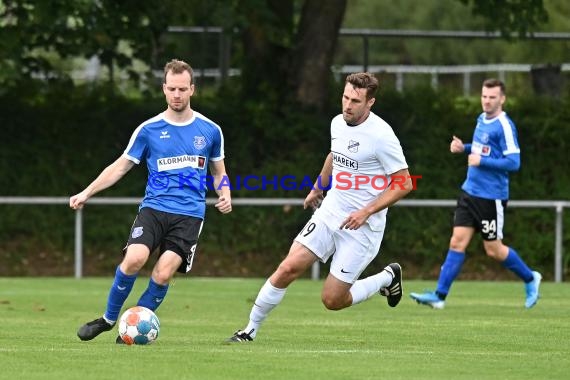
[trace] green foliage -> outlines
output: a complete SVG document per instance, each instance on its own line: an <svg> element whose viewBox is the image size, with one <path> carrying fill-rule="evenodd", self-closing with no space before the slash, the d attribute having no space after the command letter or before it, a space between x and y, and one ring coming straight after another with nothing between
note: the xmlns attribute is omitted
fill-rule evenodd
<svg viewBox="0 0 570 380"><path fill-rule="evenodd" d="M349 2L343 28L423 30L434 31L470 30L481 31L486 29L499 30L504 27L509 28L508 32L516 33L525 29L531 32L563 32L568 30L568 18L570 14L570 3L560 0L546 0L542 5L545 10L539 10L539 4L543 1L486 1L426 0L420 2L413 0L401 0L396 2L387 0L355 0ZM550 63L564 63L570 60L569 42L564 40L535 40L527 38L495 39L431 38L369 38L369 65L397 64L428 65L454 65L504 63L527 63L531 64ZM341 37L335 60L335 64L363 64L363 46L362 39L357 37ZM527 12L524 17L515 16L524 9L536 7L536 12ZM548 22L543 18L546 12L548 16ZM514 7L511 3L517 3Z"/></svg>
<svg viewBox="0 0 570 380"><path fill-rule="evenodd" d="M0 191L3 196L69 196L81 190L122 153L134 129L143 121L164 110L163 97L130 101L104 90L66 92L55 87L52 93L46 93L37 99L0 98L0 123L3 127ZM193 107L221 125L225 136L226 164L232 183L248 174L262 177L287 176L316 178L329 148L329 122L338 109L339 98L331 96L331 107L326 116L303 111L284 102L278 112L261 103L243 102L228 88L217 96L199 95L193 102ZM401 93L387 91L379 96L373 110L392 125L400 139L412 174L422 176L410 198L425 199L455 199L465 176L465 157L449 154L449 142L453 134L469 142L480 107L479 98L460 98L427 87ZM199 244L196 270L196 274L266 276L287 252L292 240L311 214L297 206L277 207L235 206L233 214L221 215L212 208L207 211L205 227ZM522 149L522 170L511 177L511 199L566 199L570 181L565 174L568 164L566 144L570 139L570 98L559 99L509 96L506 109L517 125ZM40 206L0 205L0 259L9 265L0 266L0 275L22 275L36 273L73 274L73 212L65 206ZM424 277L434 277L447 248L451 226L452 208L412 208L394 207L391 211L381 253L372 269L394 259L406 263L409 273ZM91 275L107 274L116 266L137 206L87 206L85 210L85 273ZM554 246L554 211L549 209L508 209L505 241L517 249L530 264L551 277ZM146 180L146 169L140 164L117 184L99 195L142 197ZM466 267L467 273L506 273L495 263L484 259L479 240L475 239L469 250L472 261ZM233 192L233 198L256 197L304 198L308 189L288 191L270 186L267 190L250 191L243 187ZM564 246L570 245L570 224L567 215L564 221Z"/></svg>
<svg viewBox="0 0 570 380"><path fill-rule="evenodd" d="M115 84L79 88L68 76L74 58L98 56L114 79L114 70L122 68L137 85L144 82L136 63L147 69L159 67L176 52L182 51L180 58L204 65L215 62L208 50L219 48L209 37L184 42L172 40L164 34L168 25L220 25L227 31L250 32L249 38L240 33L231 65L247 69L242 76L226 81L218 94L199 93L192 105L224 128L228 171L233 179L243 175L316 177L329 147L329 121L338 111L339 97L334 94L319 113L295 105L283 73L291 62L286 58L295 44L295 30L306 1L235 0L224 2L190 0L183 6L172 0L137 2L66 0L61 1L1 0L0 5L0 122L3 128L0 191L4 195L49 195L66 197L81 190L107 165L120 155L136 125L164 109L163 95L149 92L132 101L117 95ZM469 140L479 105L478 99L462 98L415 84L404 93L385 92L374 110L392 124L404 146L412 173L423 176L411 198L454 198L465 174L464 160L446 153L452 133ZM199 250L219 265L211 271L216 274L266 274L286 252L291 240L310 214L297 208L240 208L226 217L209 210ZM515 199L565 198L569 183L563 174L567 166L566 149L569 101L523 97L510 99L509 112L518 124L523 152L523 169L512 178L512 194ZM455 0L398 1L350 0L344 27L431 29L483 28L485 17L471 17L471 10L486 17L494 17L485 6L495 4L502 20L509 17L508 28L533 30L543 18L540 1L522 2L507 13L504 6L514 2L469 2L472 9ZM71 274L69 264L72 247L72 212L63 206L0 206L0 258L9 264L0 267L0 274L30 274L39 269L55 274ZM569 49L553 42L447 41L430 44L416 40L372 40L371 63L481 63L525 60L529 62L565 62ZM402 252L417 269L437 266L446 247L449 231L449 209L394 210L391 214L382 260ZM85 211L86 272L101 275L114 266L125 238L136 207L87 207ZM516 239L514 245L537 266L552 267L548 255L552 250L552 212L537 209L526 218L510 218L509 231ZM146 177L145 168L137 168L102 196L142 196ZM552 0L543 5L552 16L547 28L566 27L569 5ZM304 197L305 191L272 190L255 192L236 189L234 197ZM362 46L352 41L338 49L343 63L360 63ZM509 18L526 6L539 11L520 18ZM44 81L28 80L39 74ZM536 229L541 236L526 233ZM262 265L247 265L252 259Z"/></svg>
<svg viewBox="0 0 570 380"><path fill-rule="evenodd" d="M526 34L548 20L548 15L544 7L543 0L528 0L524 1L514 0L460 0L462 3L471 5L473 15L483 16L486 21L486 29L491 31L498 30L504 35L509 36L511 32L516 32L521 36L526 36Z"/></svg>
<svg viewBox="0 0 570 380"><path fill-rule="evenodd" d="M188 18L188 8L178 6L177 2L169 0L139 2L103 0L99 1L70 0L58 1L2 0L0 9L0 83L11 87L38 74L52 80L69 79L69 68L60 62L73 57L98 57L101 63L109 69L111 82L115 79L113 74L116 68L123 69L130 79L137 83L141 80L139 72L133 69L133 65L136 60L144 62L149 69L161 64L156 61L159 50L159 39L171 23L177 23Z"/></svg>
<svg viewBox="0 0 570 380"><path fill-rule="evenodd" d="M122 1L104 0L96 1L74 0L51 1L3 0L0 5L0 91L8 91L32 77L41 77L50 82L64 81L71 87L70 73L86 60L96 56L105 68L105 74L111 83L127 75L129 85L137 89L151 88L154 80L151 70L160 68L166 60L176 57L189 61L196 67L214 67L220 64L218 35L175 35L167 32L168 26L221 26L231 46L231 66L241 68L240 86L243 90L242 96L258 100L269 94L281 98L297 92L289 90L307 85L296 96L301 104L313 104L317 100L303 94L312 94L318 101L325 92L305 79L298 81L301 70L322 56L328 59L309 70L309 77L323 78L328 72L328 60L334 47L324 43L336 37L334 31L318 33L306 30L299 24L301 20L310 20L306 25L332 25L342 14L328 11L321 0L237 0L218 2L207 0L187 0L183 6L174 0ZM354 0L349 2L337 1L332 8L339 9L348 5L343 27L443 30L498 28L506 33L510 31L564 30L567 26L568 4L559 0L504 1L434 0L418 1ZM566 42L551 41L445 40L427 44L421 39L370 39L370 64L455 64L499 62L559 63L568 61L568 47ZM362 40L351 37L340 41L335 64L362 64ZM310 40L309 52L323 50L322 54L302 55L302 47ZM318 14L322 19L314 17L314 9L320 7Z"/></svg>

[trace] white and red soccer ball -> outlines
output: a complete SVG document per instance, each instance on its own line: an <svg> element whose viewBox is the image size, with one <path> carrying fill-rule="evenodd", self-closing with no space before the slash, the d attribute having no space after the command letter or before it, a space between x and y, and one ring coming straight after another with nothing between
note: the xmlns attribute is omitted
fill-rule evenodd
<svg viewBox="0 0 570 380"><path fill-rule="evenodd" d="M137 345L144 345L152 343L158 338L160 327L160 323L158 318L154 312L147 308L140 306L136 306L130 308L123 313L119 319L118 330L121 339L128 345L136 344Z"/></svg>

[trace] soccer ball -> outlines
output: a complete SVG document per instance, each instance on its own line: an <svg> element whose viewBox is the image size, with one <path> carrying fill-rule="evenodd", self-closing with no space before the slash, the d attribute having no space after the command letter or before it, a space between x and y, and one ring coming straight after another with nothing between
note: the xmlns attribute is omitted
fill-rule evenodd
<svg viewBox="0 0 570 380"><path fill-rule="evenodd" d="M136 306L130 308L123 313L119 320L118 331L121 338L127 345L144 345L152 343L158 338L160 327L160 323L158 318L154 312L147 308L140 306Z"/></svg>

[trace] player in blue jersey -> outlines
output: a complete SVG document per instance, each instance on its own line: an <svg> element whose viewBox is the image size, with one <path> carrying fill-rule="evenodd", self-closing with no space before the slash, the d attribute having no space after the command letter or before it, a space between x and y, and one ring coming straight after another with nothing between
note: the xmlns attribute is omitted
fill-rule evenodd
<svg viewBox="0 0 570 380"><path fill-rule="evenodd" d="M526 295L525 308L531 308L536 304L539 297L539 288L542 277L539 273L530 269L513 248L503 244L504 211L509 197L509 172L517 171L520 166L520 149L518 144L516 127L513 122L501 108L506 100L504 83L495 79L488 79L483 82L481 101L483 112L478 118L471 144L465 144L454 135L449 148L452 153L467 153L467 177L462 186L463 191L459 197L455 211L453 232L450 241L446 259L442 265L436 290L422 293L410 293L411 298L422 304L438 309L442 309L453 282L460 272L465 258L465 252L475 232L479 232L482 236L485 251L488 256L502 263L504 267L510 270L524 282Z"/></svg>
<svg viewBox="0 0 570 380"><path fill-rule="evenodd" d="M80 327L76 335L82 340L91 340L101 333L112 329L141 269L154 251L158 248L158 257L152 271L148 286L136 304L155 311L164 300L171 280L176 272L187 273L191 268L205 213L205 201L208 179L212 178L214 187L219 197L215 206L221 213L229 213L232 209L230 187L222 184L227 183L224 159L224 141L222 132L219 126L191 108L190 99L194 92L193 73L191 66L181 60L173 60L165 64L163 90L167 105L165 111L141 124L134 132L124 153L114 162L102 171L100 175L80 193L70 197L70 208L81 209L90 197L116 183L136 164L145 161L148 169L148 179L145 194L134 222L125 248L123 260L116 269L114 281L110 289L104 315ZM206 174L209 167L211 177ZM117 337L117 343L123 342Z"/></svg>

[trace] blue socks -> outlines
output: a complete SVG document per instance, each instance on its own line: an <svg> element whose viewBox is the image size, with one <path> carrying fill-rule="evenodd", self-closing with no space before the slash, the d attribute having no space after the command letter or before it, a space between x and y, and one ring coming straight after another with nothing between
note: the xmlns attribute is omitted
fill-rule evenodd
<svg viewBox="0 0 570 380"><path fill-rule="evenodd" d="M107 309L103 317L109 322L114 323L118 318L121 309L130 292L137 277L137 274L131 275L123 274L118 265L116 271L115 278L109 293L107 303Z"/></svg>
<svg viewBox="0 0 570 380"><path fill-rule="evenodd" d="M436 293L440 299L445 300L445 296L446 297L453 282L460 272L463 264L465 260L465 254L460 252L449 249L446 258L442 266L438 281Z"/></svg>
<svg viewBox="0 0 570 380"><path fill-rule="evenodd" d="M448 293L453 282L460 272L465 258L465 254L457 251L449 250L446 259L441 268L436 293L441 300L445 300ZM509 252L507 258L501 263L504 267L510 270L523 280L526 283L533 281L533 273L520 257L515 250L509 247Z"/></svg>
<svg viewBox="0 0 570 380"><path fill-rule="evenodd" d="M114 281L109 293L107 304L107 308L104 317L108 322L113 323L117 321L120 312L123 305L131 291L138 274L131 275L127 275L122 272L118 265L116 272ZM157 309L163 301L168 289L168 285L158 285L151 277L147 288L140 298L137 305L146 307L153 311Z"/></svg>
<svg viewBox="0 0 570 380"><path fill-rule="evenodd" d="M169 285L160 285L155 282L151 277L149 281L147 289L145 291L141 296L136 306L142 306L154 311L158 308L163 301L165 297L168 290Z"/></svg>
<svg viewBox="0 0 570 380"><path fill-rule="evenodd" d="M519 256L515 250L509 247L509 252L507 258L501 263L504 267L510 270L514 273L526 283L532 282L534 278L532 272L529 268Z"/></svg>

